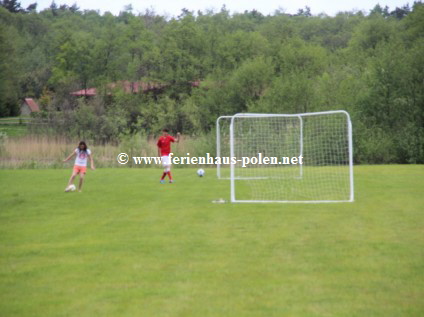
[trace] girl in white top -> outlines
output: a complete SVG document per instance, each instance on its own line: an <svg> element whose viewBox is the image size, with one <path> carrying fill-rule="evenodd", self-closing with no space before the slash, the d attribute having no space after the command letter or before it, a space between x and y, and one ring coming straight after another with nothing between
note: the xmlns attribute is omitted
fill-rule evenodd
<svg viewBox="0 0 424 317"><path fill-rule="evenodd" d="M76 157L72 175L71 176L65 191L66 192L70 191L72 185L76 176L76 175L80 174L79 187L78 189L80 193L81 191L84 179L86 173L87 163L88 159L90 159L90 165L92 170L95 169L92 155L85 142L81 141L78 146L63 162L67 162L69 160L76 154Z"/></svg>

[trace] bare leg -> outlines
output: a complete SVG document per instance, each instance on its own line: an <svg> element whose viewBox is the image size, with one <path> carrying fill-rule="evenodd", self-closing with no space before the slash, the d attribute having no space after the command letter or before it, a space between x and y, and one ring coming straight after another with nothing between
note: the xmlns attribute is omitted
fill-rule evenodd
<svg viewBox="0 0 424 317"><path fill-rule="evenodd" d="M80 191L78 192L81 192L84 179L85 175L84 173L80 173L79 186L78 190Z"/></svg>
<svg viewBox="0 0 424 317"><path fill-rule="evenodd" d="M73 172L69 180L67 187L71 185L71 183L72 185L77 174L76 172Z"/></svg>
<svg viewBox="0 0 424 317"><path fill-rule="evenodd" d="M172 166L168 165L165 170L167 175L168 175L169 181L171 183L173 183L173 179L171 173L171 167Z"/></svg>

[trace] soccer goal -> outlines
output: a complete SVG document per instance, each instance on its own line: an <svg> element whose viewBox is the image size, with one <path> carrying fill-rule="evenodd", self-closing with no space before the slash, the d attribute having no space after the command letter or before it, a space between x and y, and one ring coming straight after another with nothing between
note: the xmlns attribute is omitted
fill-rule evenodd
<svg viewBox="0 0 424 317"><path fill-rule="evenodd" d="M231 202L252 202L265 203L270 202L293 203L350 202L354 201L352 144L352 128L349 114L345 110L295 114L239 114L219 120L229 120L229 157L235 157L238 161L230 163ZM216 155L223 153L221 144L220 152Z"/></svg>

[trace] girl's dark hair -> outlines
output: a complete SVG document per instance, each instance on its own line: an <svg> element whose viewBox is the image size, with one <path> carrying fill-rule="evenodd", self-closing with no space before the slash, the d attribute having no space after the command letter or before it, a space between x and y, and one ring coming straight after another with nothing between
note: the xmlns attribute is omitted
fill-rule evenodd
<svg viewBox="0 0 424 317"><path fill-rule="evenodd" d="M85 142L84 141L80 141L78 147L79 150L86 152L87 150L87 146ZM81 150L80 147L82 144L84 147L85 148Z"/></svg>

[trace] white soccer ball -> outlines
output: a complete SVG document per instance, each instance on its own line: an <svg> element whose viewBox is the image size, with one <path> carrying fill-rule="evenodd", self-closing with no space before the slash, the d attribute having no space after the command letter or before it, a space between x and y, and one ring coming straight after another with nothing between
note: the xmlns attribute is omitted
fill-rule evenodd
<svg viewBox="0 0 424 317"><path fill-rule="evenodd" d="M203 169L199 169L197 170L197 174L199 177L203 177L205 175L205 171Z"/></svg>
<svg viewBox="0 0 424 317"><path fill-rule="evenodd" d="M68 188L69 191L75 191L76 190L76 186L73 184L71 184Z"/></svg>

